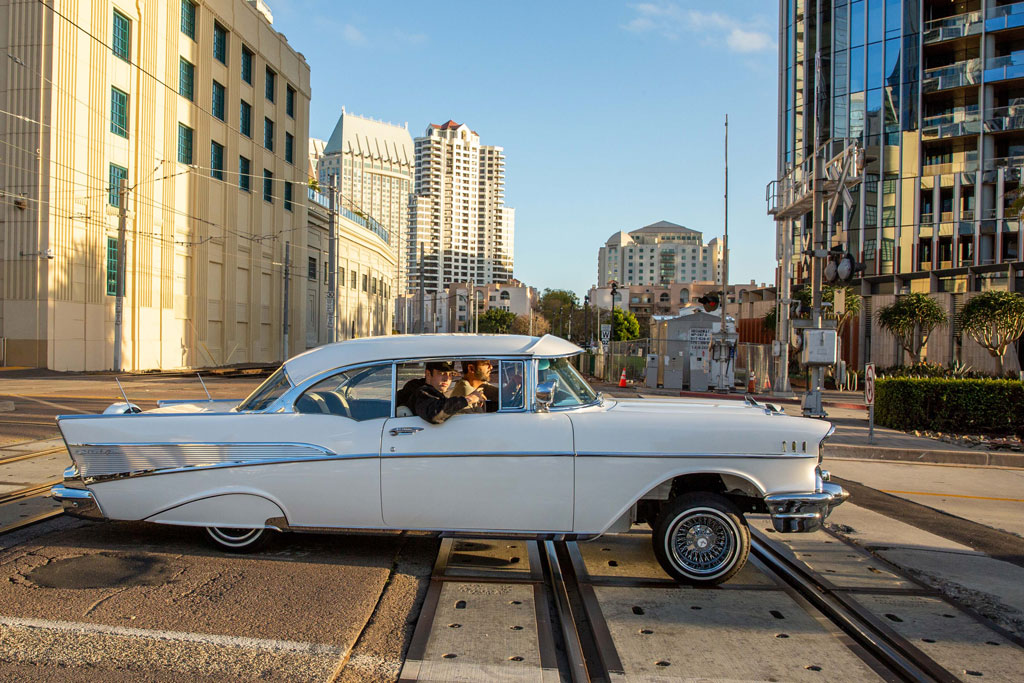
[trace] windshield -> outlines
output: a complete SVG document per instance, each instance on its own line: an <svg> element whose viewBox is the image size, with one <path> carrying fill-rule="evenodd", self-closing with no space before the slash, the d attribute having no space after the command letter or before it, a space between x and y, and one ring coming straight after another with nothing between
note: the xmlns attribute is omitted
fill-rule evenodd
<svg viewBox="0 0 1024 683"><path fill-rule="evenodd" d="M247 411L259 411L264 410L292 386L283 365L281 366L235 409L240 412Z"/></svg>
<svg viewBox="0 0 1024 683"><path fill-rule="evenodd" d="M578 372L567 358L550 359L542 359L538 361L538 383L556 380L557 384L551 407L569 407L595 403L598 395Z"/></svg>

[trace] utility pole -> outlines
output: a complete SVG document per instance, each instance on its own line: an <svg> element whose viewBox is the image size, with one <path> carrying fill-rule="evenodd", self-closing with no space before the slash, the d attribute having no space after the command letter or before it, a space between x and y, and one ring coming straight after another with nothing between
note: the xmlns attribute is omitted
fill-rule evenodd
<svg viewBox="0 0 1024 683"><path fill-rule="evenodd" d="M336 339L336 241L336 210L335 205L337 176L332 173L329 194L329 244L328 261L329 265L328 274L328 289L326 298L328 328L327 343L333 343Z"/></svg>
<svg viewBox="0 0 1024 683"><path fill-rule="evenodd" d="M724 225L722 261L722 295L720 303L721 309L721 325L718 354L719 369L717 391L724 394L729 391L726 380L727 370L730 359L730 352L728 348L727 321L728 285L728 117L726 113L725 121L724 216Z"/></svg>
<svg viewBox="0 0 1024 683"><path fill-rule="evenodd" d="M127 178L121 178L119 182L118 196L119 200L119 211L117 249L117 257L115 317L115 334L113 354L113 370L119 373L122 369L123 312L123 304L126 267L126 231L127 209Z"/></svg>
<svg viewBox="0 0 1024 683"><path fill-rule="evenodd" d="M283 360L287 360L289 356L289 331L290 326L289 321L290 255L290 242L286 241L285 246L284 273L283 300Z"/></svg>
<svg viewBox="0 0 1024 683"><path fill-rule="evenodd" d="M419 293L421 313L420 319L419 332L421 334L425 333L426 329L425 325L426 317L425 279L424 266L424 244L421 242L419 253Z"/></svg>
<svg viewBox="0 0 1024 683"><path fill-rule="evenodd" d="M821 26L816 24L815 35L815 62L813 124L814 131L812 191L813 195L812 212L811 268L812 290L811 327L817 329L821 327L822 318L821 295L823 261L817 254L825 252L822 227L823 219L823 169L822 158L823 148L821 118ZM802 406L804 416L822 417L825 415L822 404L821 384L824 370L820 367L812 367L809 387ZM817 16L821 15L821 0L817 0Z"/></svg>

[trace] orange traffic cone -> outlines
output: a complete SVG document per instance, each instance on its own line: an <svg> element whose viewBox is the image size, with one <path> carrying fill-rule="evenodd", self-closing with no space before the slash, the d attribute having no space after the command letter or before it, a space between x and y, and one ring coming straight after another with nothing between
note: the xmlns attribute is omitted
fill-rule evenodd
<svg viewBox="0 0 1024 683"><path fill-rule="evenodd" d="M748 384L747 389L748 393L757 393L756 375L753 373L751 373L748 379Z"/></svg>
<svg viewBox="0 0 1024 683"><path fill-rule="evenodd" d="M768 394L772 392L772 387L770 379L766 374L762 388L762 393Z"/></svg>
<svg viewBox="0 0 1024 683"><path fill-rule="evenodd" d="M619 385L617 385L621 388L627 388L626 371L624 367L620 376Z"/></svg>

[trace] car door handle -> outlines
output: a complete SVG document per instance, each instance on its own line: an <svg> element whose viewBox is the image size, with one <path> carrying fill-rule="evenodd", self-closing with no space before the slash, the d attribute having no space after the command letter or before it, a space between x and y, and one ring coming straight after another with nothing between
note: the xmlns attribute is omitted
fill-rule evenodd
<svg viewBox="0 0 1024 683"><path fill-rule="evenodd" d="M392 428L389 432L391 436L406 435L415 433L423 430L423 427L400 427L396 428Z"/></svg>

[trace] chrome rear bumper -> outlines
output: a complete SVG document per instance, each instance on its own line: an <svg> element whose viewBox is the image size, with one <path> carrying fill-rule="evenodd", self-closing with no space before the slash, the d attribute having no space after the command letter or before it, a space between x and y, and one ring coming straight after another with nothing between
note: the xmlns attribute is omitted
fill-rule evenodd
<svg viewBox="0 0 1024 683"><path fill-rule="evenodd" d="M826 471L818 471L817 491L804 493L787 493L766 495L764 500L772 519L775 530L779 532L811 532L820 528L832 509L849 499L849 493L839 485L827 482L830 474Z"/></svg>
<svg viewBox="0 0 1024 683"><path fill-rule="evenodd" d="M104 519L104 516L91 492L84 489L70 488L61 484L51 488L50 493L51 497L62 504L65 513L74 516L89 519Z"/></svg>

